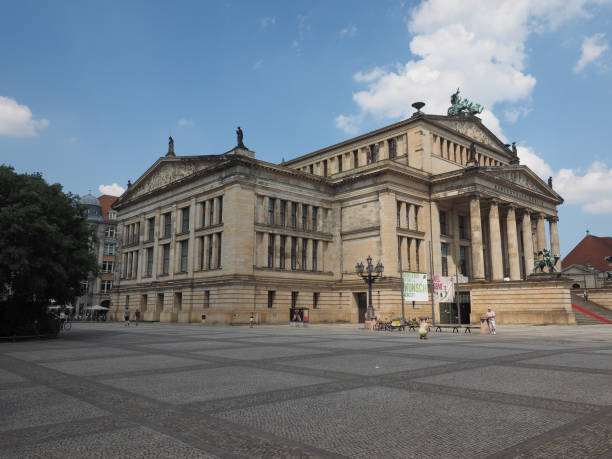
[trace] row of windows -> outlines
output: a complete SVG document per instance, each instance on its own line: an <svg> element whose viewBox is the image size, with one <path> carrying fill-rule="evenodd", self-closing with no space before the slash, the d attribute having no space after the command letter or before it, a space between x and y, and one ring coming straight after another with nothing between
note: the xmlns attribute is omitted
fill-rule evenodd
<svg viewBox="0 0 612 459"><path fill-rule="evenodd" d="M276 291L268 291L268 308L273 308L275 300L276 295ZM313 309L317 309L319 304L320 294L319 292L313 292L312 301L312 305ZM299 292L296 291L291 293L291 308L295 309L297 306ZM293 320L293 318L290 319Z"/></svg>
<svg viewBox="0 0 612 459"><path fill-rule="evenodd" d="M317 231L321 225L322 228L324 224L322 219L324 215L323 209L315 206L275 198L263 198L267 201L266 216L265 220L267 224L274 225L307 231Z"/></svg>
<svg viewBox="0 0 612 459"><path fill-rule="evenodd" d="M409 238L398 236L398 263L402 270L403 271L421 272L421 268L425 268L420 265L419 253L421 249L421 245L424 241L414 238Z"/></svg>
<svg viewBox="0 0 612 459"><path fill-rule="evenodd" d="M395 159L397 156L397 140L394 138L366 146L359 149L365 153L365 160L364 164L360 164L360 151L356 149L350 152L345 153L304 166L299 169L304 172L319 175L325 177L330 175L330 164L334 164L335 170L331 171L333 173L339 173L352 168L357 168L366 164L374 163L380 159L380 150L384 143L386 143L389 159Z"/></svg>
<svg viewBox="0 0 612 459"><path fill-rule="evenodd" d="M439 211L440 234L446 236L451 236L452 234L448 220L448 213L445 211ZM468 239L467 221L467 217L459 214L458 219L458 230L460 239Z"/></svg>
<svg viewBox="0 0 612 459"><path fill-rule="evenodd" d="M408 202L397 201L397 226L400 228L407 228L415 231L419 231L418 221L420 217L420 213L422 212L422 207L414 204L406 203Z"/></svg>
<svg viewBox="0 0 612 459"><path fill-rule="evenodd" d="M459 259L456 268L458 274L465 276L469 276L468 269L468 246L459 246ZM449 276L448 265L448 257L450 253L449 244L445 243L441 243L441 254L442 276Z"/></svg>
<svg viewBox="0 0 612 459"><path fill-rule="evenodd" d="M317 240L307 239L301 239L301 243L297 237L269 234L266 256L266 266L270 268L287 269L288 263L291 270L304 270L319 271L319 261L318 256L319 246L322 242ZM311 252L309 260L309 243L311 246ZM277 249L276 241L278 241L278 253L276 253ZM286 259L289 254L289 260Z"/></svg>
<svg viewBox="0 0 612 459"><path fill-rule="evenodd" d="M435 134L433 134L433 154L457 163L464 165L466 165L469 158L469 148L456 143ZM479 166L503 166L502 162L493 159L481 153L476 152L476 160Z"/></svg>

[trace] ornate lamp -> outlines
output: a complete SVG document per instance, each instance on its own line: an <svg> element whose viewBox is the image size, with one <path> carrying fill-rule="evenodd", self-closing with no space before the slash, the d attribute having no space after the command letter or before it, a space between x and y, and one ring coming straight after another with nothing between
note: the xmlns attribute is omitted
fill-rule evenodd
<svg viewBox="0 0 612 459"><path fill-rule="evenodd" d="M368 256L366 260L367 264L366 266L361 262L357 263L355 268L356 272L368 285L368 306L366 316L367 320L372 320L375 316L372 301L372 285L377 279L381 277L384 270L383 264L379 261L375 267L372 263L372 257ZM365 270L367 274L363 274Z"/></svg>

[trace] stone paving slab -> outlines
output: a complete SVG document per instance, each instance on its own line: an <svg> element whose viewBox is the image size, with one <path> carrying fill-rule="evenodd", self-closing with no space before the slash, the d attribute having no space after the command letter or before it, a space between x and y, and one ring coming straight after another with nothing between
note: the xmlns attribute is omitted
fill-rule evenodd
<svg viewBox="0 0 612 459"><path fill-rule="evenodd" d="M399 371L432 367L442 365L449 362L443 361L428 361L421 359L414 359L390 355L364 356L359 354L352 354L348 355L308 358L289 362L285 361L283 365L324 370L336 371L371 376L399 372Z"/></svg>
<svg viewBox="0 0 612 459"><path fill-rule="evenodd" d="M211 341L199 339L195 340L175 342L144 344L142 345L148 348L161 350L182 351L191 352L212 349L224 349L236 347L248 347L249 343L237 343L229 342Z"/></svg>
<svg viewBox="0 0 612 459"><path fill-rule="evenodd" d="M479 458L493 453L499 449L527 439L541 432L555 428L576 418L572 415L520 407L510 407L500 411L493 403L463 400L457 397L433 395L381 387L370 387L341 392L318 397L294 400L254 408L231 411L217 415L227 420L268 431L278 436L317 446L345 456L358 458L387 457L399 458L448 457ZM499 439L495 443L483 440L492 435ZM430 413L444 413L443 417L434 416ZM472 435L467 432L481 432L481 435Z"/></svg>
<svg viewBox="0 0 612 459"><path fill-rule="evenodd" d="M373 339L361 340L354 339L333 340L310 344L310 346L317 348L345 349L358 350L369 350L373 349L399 346L397 342L381 342Z"/></svg>
<svg viewBox="0 0 612 459"><path fill-rule="evenodd" d="M52 389L44 387L28 387L21 389L10 389L0 390L0 431L5 431L34 426L62 422L70 422L92 417L103 416L108 413L91 405L60 393Z"/></svg>
<svg viewBox="0 0 612 459"><path fill-rule="evenodd" d="M611 377L607 375L591 374L541 369L493 366L479 368L417 379L418 382L429 382L434 384L485 390L515 394L521 394L546 398L551 398L574 402L582 402L600 405L612 405Z"/></svg>
<svg viewBox="0 0 612 459"><path fill-rule="evenodd" d="M251 346L234 349L216 349L194 352L205 357L210 356L218 358L225 358L245 360L253 360L286 357L294 357L300 360L308 356L325 353L325 350L314 350L305 345L303 348L297 347L270 346L262 345L257 347Z"/></svg>
<svg viewBox="0 0 612 459"><path fill-rule="evenodd" d="M543 358L539 358L524 360L521 362L529 364L554 365L556 366L607 370L612 370L612 358L602 359L601 355L584 353L564 353ZM612 374L611 376L611 387L612 385Z"/></svg>
<svg viewBox="0 0 612 459"><path fill-rule="evenodd" d="M47 361L56 360L89 359L99 358L101 352L99 348L91 347L83 347L81 348L57 349L42 349L30 351L21 351L8 353L6 354L26 361ZM127 351L123 349L110 347L105 347L102 354L106 357L113 356L120 356L128 354L137 354L137 352L131 351Z"/></svg>
<svg viewBox="0 0 612 459"><path fill-rule="evenodd" d="M202 361L184 358L172 357L160 354L145 355L114 357L62 362L42 363L43 366L73 375L86 376L103 375L118 372L138 371L154 369L165 369L175 367L180 367L203 364Z"/></svg>
<svg viewBox="0 0 612 459"><path fill-rule="evenodd" d="M475 360L492 359L499 357L518 354L522 352L527 352L527 350L502 349L495 347L486 347L482 346L476 347L470 347L446 344L425 347L425 346L408 347L404 349L399 349L384 351L385 353L392 354L427 356L439 357L450 360L457 359Z"/></svg>
<svg viewBox="0 0 612 459"><path fill-rule="evenodd" d="M299 392L299 387L329 381L323 378L288 374L266 370L242 367L226 367L215 369L208 369L152 375L145 377L130 377L102 380L105 384L152 398L156 400L177 404L195 402L240 396L255 393L281 389L294 388Z"/></svg>
<svg viewBox="0 0 612 459"><path fill-rule="evenodd" d="M213 459L218 457L159 433L142 427L135 427L108 432L85 435L80 435L55 441L51 441L35 445L26 445L19 447L0 450L0 458L55 458L59 459L91 457L100 458L131 458L135 459L160 458Z"/></svg>
<svg viewBox="0 0 612 459"><path fill-rule="evenodd" d="M1 369L0 370L0 384L17 383L26 381L26 379L19 376L7 370Z"/></svg>

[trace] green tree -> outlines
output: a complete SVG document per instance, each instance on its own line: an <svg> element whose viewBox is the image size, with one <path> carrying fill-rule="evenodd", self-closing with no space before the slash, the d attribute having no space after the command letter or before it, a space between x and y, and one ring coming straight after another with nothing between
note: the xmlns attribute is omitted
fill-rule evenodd
<svg viewBox="0 0 612 459"><path fill-rule="evenodd" d="M16 333L21 329L35 328L45 321L46 307L52 298L59 305L73 301L81 292L81 281L87 278L87 272L97 272L97 261L89 249L94 233L89 229L83 210L78 203L78 197L69 193L65 195L60 184L49 185L40 174L17 174L11 166L0 165L0 332L4 336Z"/></svg>

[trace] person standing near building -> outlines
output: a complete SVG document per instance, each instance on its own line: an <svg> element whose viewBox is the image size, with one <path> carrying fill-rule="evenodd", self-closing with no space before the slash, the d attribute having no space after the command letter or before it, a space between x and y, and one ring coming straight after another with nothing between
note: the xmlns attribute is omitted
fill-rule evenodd
<svg viewBox="0 0 612 459"><path fill-rule="evenodd" d="M588 302L588 292L585 288L583 295L584 299L584 302Z"/></svg>
<svg viewBox="0 0 612 459"><path fill-rule="evenodd" d="M140 313L139 309L136 309L135 314L135 326L138 326L138 323L140 319Z"/></svg>
<svg viewBox="0 0 612 459"><path fill-rule="evenodd" d="M489 327L490 333L491 334L495 335L496 333L495 314L491 307L489 307L487 312L486 314L487 322Z"/></svg>
<svg viewBox="0 0 612 459"><path fill-rule="evenodd" d="M254 322L254 313L252 312L250 316L249 321L250 328L253 328Z"/></svg>
<svg viewBox="0 0 612 459"><path fill-rule="evenodd" d="M124 313L124 315L125 325L128 326L130 325L130 315L129 306L126 306Z"/></svg>

